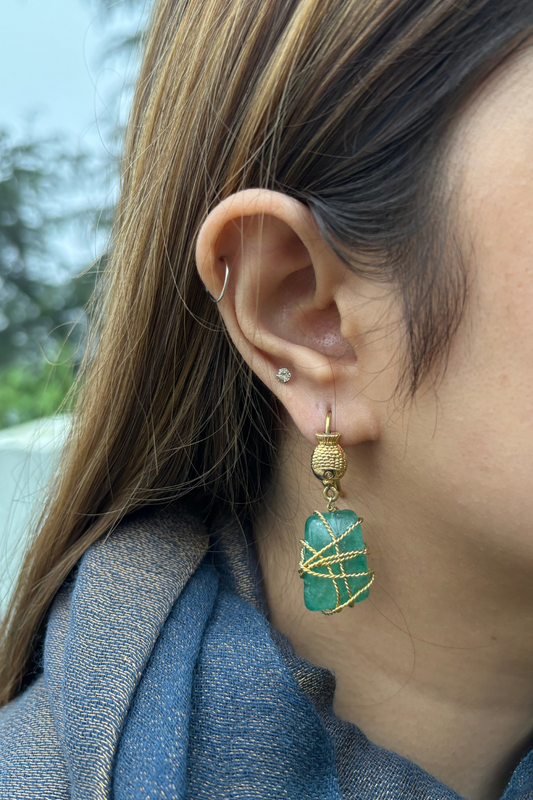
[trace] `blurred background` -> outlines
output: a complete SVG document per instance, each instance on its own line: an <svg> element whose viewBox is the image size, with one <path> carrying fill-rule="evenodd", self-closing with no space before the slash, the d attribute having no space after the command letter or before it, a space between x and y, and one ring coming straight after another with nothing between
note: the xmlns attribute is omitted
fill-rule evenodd
<svg viewBox="0 0 533 800"><path fill-rule="evenodd" d="M5 607L20 561L30 525L58 457L68 428L72 396L69 392L82 356L88 321L85 309L104 263L114 204L117 196L123 129L128 115L150 0L1 0L0 27L0 610Z"/></svg>

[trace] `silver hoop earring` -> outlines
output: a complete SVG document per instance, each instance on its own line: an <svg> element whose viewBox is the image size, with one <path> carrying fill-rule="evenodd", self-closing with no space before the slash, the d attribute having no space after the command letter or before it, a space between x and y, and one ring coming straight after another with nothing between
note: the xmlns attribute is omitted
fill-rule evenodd
<svg viewBox="0 0 533 800"><path fill-rule="evenodd" d="M216 303L220 302L224 295L228 283L229 277L229 268L226 262L226 269L224 281L223 285L222 290L218 298L214 298L206 288L206 290L211 300Z"/></svg>

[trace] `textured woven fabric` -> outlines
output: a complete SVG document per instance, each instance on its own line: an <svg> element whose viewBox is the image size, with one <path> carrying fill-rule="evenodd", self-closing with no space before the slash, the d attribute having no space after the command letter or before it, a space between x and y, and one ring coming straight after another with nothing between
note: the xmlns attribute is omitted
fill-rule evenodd
<svg viewBox="0 0 533 800"><path fill-rule="evenodd" d="M288 639L270 624L252 539L235 524L208 533L197 519L175 509L138 514L91 548L81 560L77 573L58 593L50 615L45 643L43 673L13 702L0 711L0 800L152 800L305 800L460 800L458 795L411 762L372 744L354 725L340 720L333 715L334 674L299 658ZM527 755L519 765L505 793L504 800L533 800L533 756Z"/></svg>

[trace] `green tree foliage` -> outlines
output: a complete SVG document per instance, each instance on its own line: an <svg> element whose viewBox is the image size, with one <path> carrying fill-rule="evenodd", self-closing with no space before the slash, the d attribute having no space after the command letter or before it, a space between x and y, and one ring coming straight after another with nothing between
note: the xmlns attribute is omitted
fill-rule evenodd
<svg viewBox="0 0 533 800"><path fill-rule="evenodd" d="M24 144L12 143L6 131L0 131L0 428L54 413L59 407L72 383L79 358L85 325L84 308L94 286L94 270L74 278L70 274L65 281L66 266L58 262L58 255L53 246L54 236L59 237L69 226L87 216L87 211L57 212L58 203L52 201L83 169L83 159L66 154L58 141L32 141Z"/></svg>
<svg viewBox="0 0 533 800"><path fill-rule="evenodd" d="M60 409L65 412L71 411L71 395L66 399L74 378L76 359L67 345L61 351L61 361L51 363L44 359L31 365L14 364L0 371L0 428L56 414Z"/></svg>
<svg viewBox="0 0 533 800"><path fill-rule="evenodd" d="M55 413L60 407L73 381L82 352L86 325L85 308L95 286L95 278L106 257L105 252L91 267L76 276L72 276L72 267L62 262L56 244L62 237L70 235L76 222L87 231L92 226L103 232L109 229L113 213L113 204L105 201L106 191L102 182L101 204L91 208L60 208L74 185L87 186L95 174L117 173L118 160L110 155L108 164L98 164L97 169L88 155L70 155L64 141L56 140L36 140L31 137L24 143L13 142L6 131L0 130L0 428ZM101 10L100 19L103 25L102 48L102 64L116 69L125 77L120 93L107 99L113 130L109 133L119 154L125 113L129 103L150 0L112 0L91 0ZM117 18L125 9L130 9L132 24L106 27L107 22Z"/></svg>
<svg viewBox="0 0 533 800"><path fill-rule="evenodd" d="M77 214L58 215L51 210L49 198L61 190L61 184L67 172L71 174L80 169L79 159L63 155L54 142L32 142L20 145L11 143L7 134L0 130L0 369L15 363L40 361L43 355L54 357L60 342L66 338L69 325L80 317L82 308L88 298L94 282L90 274L78 279L61 280L61 267L51 247L51 239L54 231L59 231L75 218Z"/></svg>

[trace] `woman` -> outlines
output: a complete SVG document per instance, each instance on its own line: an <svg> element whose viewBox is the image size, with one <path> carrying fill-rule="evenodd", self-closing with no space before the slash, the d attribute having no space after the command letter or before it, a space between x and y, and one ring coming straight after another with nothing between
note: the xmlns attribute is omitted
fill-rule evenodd
<svg viewBox="0 0 533 800"><path fill-rule="evenodd" d="M127 138L121 201L71 437L4 625L0 685L0 798L303 798L523 800L533 797L533 558L531 465L533 448L533 288L531 263L533 208L533 4L528 0L159 0L155 5ZM332 528L328 545L314 539Z"/></svg>

